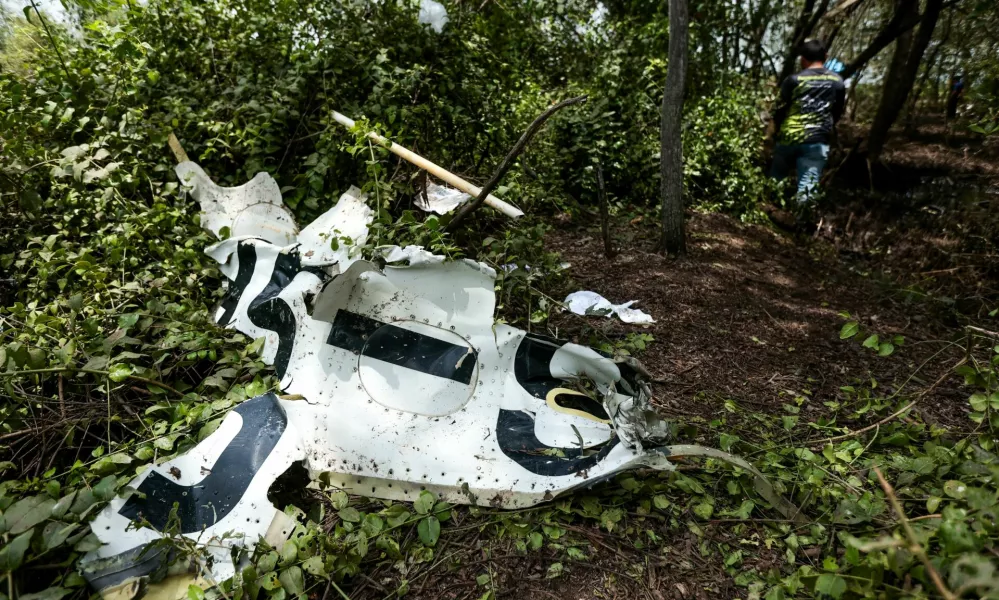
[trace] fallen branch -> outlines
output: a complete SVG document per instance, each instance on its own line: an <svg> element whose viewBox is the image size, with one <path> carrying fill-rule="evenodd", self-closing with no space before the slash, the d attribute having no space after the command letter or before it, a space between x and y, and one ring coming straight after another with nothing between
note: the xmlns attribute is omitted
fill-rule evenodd
<svg viewBox="0 0 999 600"><path fill-rule="evenodd" d="M878 467L874 465L873 469L887 497L899 519L906 535L910 543L909 550L919 558L938 591L945 600L956 600L957 596L948 589L920 543L905 514L903 508L892 487L886 480Z"/></svg>
<svg viewBox="0 0 999 600"><path fill-rule="evenodd" d="M763 474L751 464L741 458L714 448L692 445L681 444L664 447L667 452L666 457L670 460L686 456L704 457L717 459L748 472L753 476L754 489L779 512L788 519L800 524L806 524L810 520L802 513L800 508L778 494L775 488ZM656 467L649 463L645 463L649 466Z"/></svg>
<svg viewBox="0 0 999 600"><path fill-rule="evenodd" d="M812 442L808 445L815 445L831 443L855 437L873 429L875 429L893 420L908 411L924 397L930 393L946 379L954 373L952 372L966 362L966 358L963 358L946 372L928 388L922 392L913 400L908 404L894 413L874 424L842 435L823 439Z"/></svg>
<svg viewBox="0 0 999 600"><path fill-rule="evenodd" d="M981 335L995 339L999 339L999 333L987 330L977 327L969 325L965 328L971 332L977 333Z"/></svg>
<svg viewBox="0 0 999 600"><path fill-rule="evenodd" d="M499 182L512 166L514 161L523 151L542 126L555 112L570 105L582 103L587 100L587 96L579 96L558 103L550 107L535 119L502 161L490 179L483 187L473 201L466 204L448 224L446 231L454 231L460 223L477 210L486 200L492 190L496 188Z"/></svg>
<svg viewBox="0 0 999 600"><path fill-rule="evenodd" d="M418 167L425 170L458 189L482 200L503 214L512 218L518 218L524 214L521 210L491 194L492 189L481 189L451 172L404 147L372 131L367 133L366 137L400 157ZM354 120L334 110L331 115L336 122L350 129L354 129L357 125Z"/></svg>
<svg viewBox="0 0 999 600"><path fill-rule="evenodd" d="M171 132L168 138L168 145L174 155L177 162L180 163L189 161L189 158L175 134Z"/></svg>
<svg viewBox="0 0 999 600"><path fill-rule="evenodd" d="M7 372L0 373L0 376L12 377L13 376L49 373L80 373L105 376L110 375L108 371L89 369L80 369L72 367L53 367L55 368L32 369ZM126 378L162 388L175 394L179 397L183 398L184 394L172 387L160 381L132 374L128 374Z"/></svg>

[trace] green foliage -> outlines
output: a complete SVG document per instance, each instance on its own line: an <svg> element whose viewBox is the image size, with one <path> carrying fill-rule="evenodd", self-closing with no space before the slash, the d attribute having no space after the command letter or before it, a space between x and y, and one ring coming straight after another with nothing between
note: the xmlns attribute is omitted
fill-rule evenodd
<svg viewBox="0 0 999 600"><path fill-rule="evenodd" d="M87 593L72 565L97 544L87 523L114 495L138 493L128 485L139 471L189 449L216 429L228 409L278 383L259 357L262 343L212 324L223 278L202 251L212 240L199 226L197 209L175 180L165 141L171 130L218 183L238 186L262 169L274 175L301 224L328 209L351 183L363 186L377 215L371 244L418 244L451 258L474 257L496 268L499 318L531 328L544 325L565 279L559 256L543 248L550 213L595 203L595 166L602 165L614 207L643 210L658 203L658 117L668 38L661 2L615 2L606 6L607 29L589 28L594 2L447 6L452 20L440 35L416 23L416 8L406 3L351 3L153 0L111 10L89 2L83 29L74 37L53 27L62 58L36 26L19 21L5 34L0 75L0 273L0 361L0 473L0 575L26 600L54 600ZM550 557L544 577L559 578L596 554L581 526L643 551L673 552L667 541L677 531L689 532L702 555L718 554L725 569L753 597L927 595L931 584L903 537L870 468L884 469L942 575L954 590L992 594L993 563L980 552L995 545L996 352L963 368L976 435L959 437L912 419L885 423L869 436L830 441L859 418L882 418L908 399L867 382L846 384L826 415L806 423L804 392L780 416L745 413L731 400L718 418L682 432L733 452L747 452L814 520L806 525L752 519L774 513L754 493L751 478L708 459L700 470L622 475L612 482L530 510L503 512L461 509L492 542L509 543L516 553ZM395 594L405 595L412 568L433 566L449 532L453 509L426 492L412 504L370 502L325 486L310 505L290 509L298 523L290 541L275 549L261 543L250 563L224 591L236 600L310 595L379 564L402 574ZM701 74L688 95L684 133L686 190L693 204L752 216L768 185L754 157L764 134L758 115L764 93L757 79L721 78L716 31L726 8L702 4L692 59ZM426 216L411 206L424 177L362 136L373 129L470 178L484 179L535 116L554 100L580 93L591 96L585 109L560 112L495 192L524 208L529 216L513 226L484 210L454 236L444 232L450 217ZM854 321L841 334L884 356L900 350L901 339L865 331ZM631 333L604 346L608 352L641 353L654 341L651 334ZM491 567L475 581L486 597L499 597L497 578ZM722 520L746 542L719 541L707 530ZM360 118L353 135L331 121L332 109ZM752 556L760 546L773 553L772 568L760 572ZM182 556L196 551L185 537L164 540ZM203 590L190 588L189 600L205 600Z"/></svg>
<svg viewBox="0 0 999 600"><path fill-rule="evenodd" d="M847 320L842 327L839 333L840 339L863 338L862 347L873 351L879 356L884 357L892 355L895 351L897 347L901 347L904 343L904 337L898 334L891 336L885 335L881 335L862 330L860 323L856 320L847 312L841 312L840 317Z"/></svg>

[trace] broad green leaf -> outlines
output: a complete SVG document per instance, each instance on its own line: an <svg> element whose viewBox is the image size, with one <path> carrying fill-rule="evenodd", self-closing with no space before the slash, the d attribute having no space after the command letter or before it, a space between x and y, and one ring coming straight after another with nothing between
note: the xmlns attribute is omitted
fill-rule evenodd
<svg viewBox="0 0 999 600"><path fill-rule="evenodd" d="M963 482L956 480L949 480L944 483L943 490L946 495L952 498L959 499L963 499L966 495L968 488Z"/></svg>
<svg viewBox="0 0 999 600"><path fill-rule="evenodd" d="M705 520L710 519L714 511L714 507L712 503L706 501L696 504L692 509L695 514Z"/></svg>
<svg viewBox="0 0 999 600"><path fill-rule="evenodd" d="M436 501L434 495L426 491L422 491L420 495L413 505L416 512L421 515L425 515L429 513L433 507Z"/></svg>
<svg viewBox="0 0 999 600"><path fill-rule="evenodd" d="M840 339L847 339L852 337L856 335L859 331L859 324L855 321L851 321L843 325L840 332Z"/></svg>
<svg viewBox="0 0 999 600"><path fill-rule="evenodd" d="M832 574L823 574L818 577L816 581L814 591L816 596L820 599L831 599L836 600L842 597L847 589L847 583L842 577Z"/></svg>
<svg viewBox="0 0 999 600"><path fill-rule="evenodd" d="M546 575L546 579L551 579L560 577L563 574L564 568L561 562L556 562L549 566Z"/></svg>
<svg viewBox="0 0 999 600"><path fill-rule="evenodd" d="M542 547L544 539L543 534L536 532L532 532L529 536L529 546L531 550L538 550Z"/></svg>
<svg viewBox="0 0 999 600"><path fill-rule="evenodd" d="M74 591L63 587L50 587L40 592L27 594L21 594L19 597L20 600L60 600L67 595Z"/></svg>
<svg viewBox="0 0 999 600"><path fill-rule="evenodd" d="M21 499L6 510L3 516L0 530L17 535L26 531L50 517L56 501L47 495L38 495Z"/></svg>
<svg viewBox="0 0 999 600"><path fill-rule="evenodd" d="M24 555L30 545L33 530L29 530L13 539L0 549L0 573L5 572L12 572L18 569L22 563Z"/></svg>
<svg viewBox="0 0 999 600"><path fill-rule="evenodd" d="M257 562L257 567L260 572L268 572L273 571L276 567L280 558L279 554L274 551L270 551L259 559Z"/></svg>
<svg viewBox="0 0 999 600"><path fill-rule="evenodd" d="M984 394L980 393L976 393L969 396L969 401L973 410L980 412L984 412L989 404L989 398Z"/></svg>
<svg viewBox="0 0 999 600"><path fill-rule="evenodd" d="M260 580L261 587L266 590L271 591L282 587L282 583L275 572L272 571L265 574Z"/></svg>
<svg viewBox="0 0 999 600"><path fill-rule="evenodd" d="M382 530L384 526L384 522L378 515L372 514L366 514L362 523L362 529L369 537L373 537L379 534Z"/></svg>
<svg viewBox="0 0 999 600"><path fill-rule="evenodd" d="M349 506L340 510L338 513L341 519L346 522L355 523L360 522L362 517L357 509Z"/></svg>
<svg viewBox="0 0 999 600"><path fill-rule="evenodd" d="M601 514L600 519L600 523L608 532L612 532L618 522L619 523L624 517L624 511L618 508L610 508L604 510Z"/></svg>
<svg viewBox="0 0 999 600"><path fill-rule="evenodd" d="M341 490L337 490L329 496L334 508L340 510L347 507L349 503L349 497L346 493Z"/></svg>
<svg viewBox="0 0 999 600"><path fill-rule="evenodd" d="M91 532L88 534L74 545L74 550L81 552L89 552L94 551L103 546L103 543L98 539L96 535Z"/></svg>
<svg viewBox="0 0 999 600"><path fill-rule="evenodd" d="M67 513L74 502L77 492L78 491L74 491L69 494L59 499L53 507L51 513L52 517L58 519L62 518Z"/></svg>
<svg viewBox="0 0 999 600"><path fill-rule="evenodd" d="M428 516L421 520L418 525L418 534L422 543L427 546L434 546L439 538L440 532L440 522L435 516Z"/></svg>
<svg viewBox="0 0 999 600"><path fill-rule="evenodd" d="M45 351L39 348L30 348L28 351L28 361L27 366L31 369L40 369L46 366L46 355Z"/></svg>
<svg viewBox="0 0 999 600"><path fill-rule="evenodd" d="M99 483L93 488L93 493L96 499L100 501L109 501L116 496L117 478L112 474L101 479Z"/></svg>
<svg viewBox="0 0 999 600"><path fill-rule="evenodd" d="M781 586L774 586L768 590L767 594L764 596L764 600L785 600L786 596L784 590Z"/></svg>
<svg viewBox="0 0 999 600"><path fill-rule="evenodd" d="M131 365L119 363L112 366L111 367L108 372L108 377L115 382L121 382L127 379L133 372Z"/></svg>
<svg viewBox="0 0 999 600"><path fill-rule="evenodd" d="M301 568L297 566L291 566L280 574L279 579L283 587L288 594L295 595L304 593L304 576Z"/></svg>
<svg viewBox="0 0 999 600"><path fill-rule="evenodd" d="M737 436L723 433L720 436L719 444L722 450L726 452L730 452L735 444L741 439Z"/></svg>
<svg viewBox="0 0 999 600"><path fill-rule="evenodd" d="M293 540L288 540L282 545L280 553L280 566L286 566L292 564L297 560L298 554L298 548L296 542Z"/></svg>
<svg viewBox="0 0 999 600"><path fill-rule="evenodd" d="M73 532L80 527L78 524L69 524L56 521L46 523L42 533L43 546L46 551L57 547L63 544Z"/></svg>
<svg viewBox="0 0 999 600"><path fill-rule="evenodd" d="M303 570L311 575L319 577L325 577L326 573L324 563L322 558L318 556L313 556L306 560L302 565Z"/></svg>
<svg viewBox="0 0 999 600"><path fill-rule="evenodd" d="M192 584L188 586L186 595L189 600L205 600L205 595L204 591L201 587Z"/></svg>

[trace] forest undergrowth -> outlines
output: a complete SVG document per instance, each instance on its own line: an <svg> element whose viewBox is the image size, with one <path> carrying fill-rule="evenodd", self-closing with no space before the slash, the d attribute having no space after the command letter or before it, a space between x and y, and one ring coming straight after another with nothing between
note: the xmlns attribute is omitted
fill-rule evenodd
<svg viewBox="0 0 999 600"><path fill-rule="evenodd" d="M566 5L549 27L520 28L539 19L538 6L454 7L443 34L417 24L414 6L351 4L163 1L88 22L79 34L26 28L32 64L7 62L1 74L0 261L0 511L0 600L58 600L91 596L77 567L81 554L99 547L89 520L144 469L187 451L214 431L230 408L279 385L260 357L262 342L213 324L224 278L203 251L213 240L200 226L198 208L175 178L166 139L171 132L220 185L239 185L264 170L279 180L285 200L304 224L328 208L350 184L362 186L377 212L371 244L418 244L451 258L471 257L500 268L498 320L640 358L654 375L657 407L677 423L680 442L710 445L746 457L802 509L803 522L785 519L754 492L750 476L712 461L682 461L673 473L636 471L530 509L507 511L446 505L428 494L411 504L350 496L326 484L302 492L300 473L290 472L273 487L272 500L298 521L294 537L276 549L260 543L251 563L237 578L207 592L192 586L188 598L251 599L589 597L700 598L999 597L997 563L999 347L991 282L959 298L930 281L892 278L916 262L893 261L891 240L915 241L893 222L869 219L897 237L857 242L850 223L816 240L794 238L763 224L762 204L772 191L758 158L765 131L758 115L771 90L727 74L724 88L695 87L684 119L685 185L691 198L691 256L678 262L655 253L658 106L667 37L661 8L649 9L653 18L615 22L628 35L606 37L577 29L590 18L589 6ZM484 210L449 234L450 217L421 214L412 204L426 177L364 138L373 128L476 181L484 180L531 120L554 101L580 94L590 100L555 117L496 192L522 206L528 216L514 224ZM658 321L650 330L565 314L556 301L575 289L594 289L615 302L637 299ZM598 167L606 178L616 258L605 258L598 223ZM971 215L953 226L972 228L976 252L991 255L994 225ZM332 109L365 118L355 136L330 121ZM182 535L163 542L183 556L196 551ZM713 39L708 13L694 32L708 47ZM909 274L955 267L934 262ZM694 62L708 69L715 58L697 55Z"/></svg>

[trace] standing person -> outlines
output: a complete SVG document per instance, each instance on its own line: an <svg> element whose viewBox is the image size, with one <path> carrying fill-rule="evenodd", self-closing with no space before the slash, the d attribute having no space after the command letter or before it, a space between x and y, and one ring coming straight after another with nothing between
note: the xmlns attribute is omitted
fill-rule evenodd
<svg viewBox="0 0 999 600"><path fill-rule="evenodd" d="M830 141L835 125L843 114L845 103L845 83L837 73L824 67L827 54L824 44L818 40L805 41L799 51L802 70L784 80L781 84L777 111L774 117L777 143L774 153L771 176L779 180L786 178L793 166L797 171L797 186L796 199L803 212L807 212L813 199L829 154Z"/></svg>
<svg viewBox="0 0 999 600"><path fill-rule="evenodd" d="M959 74L951 79L946 111L946 117L948 121L954 120L957 115L957 109L961 98L964 92L963 75Z"/></svg>

